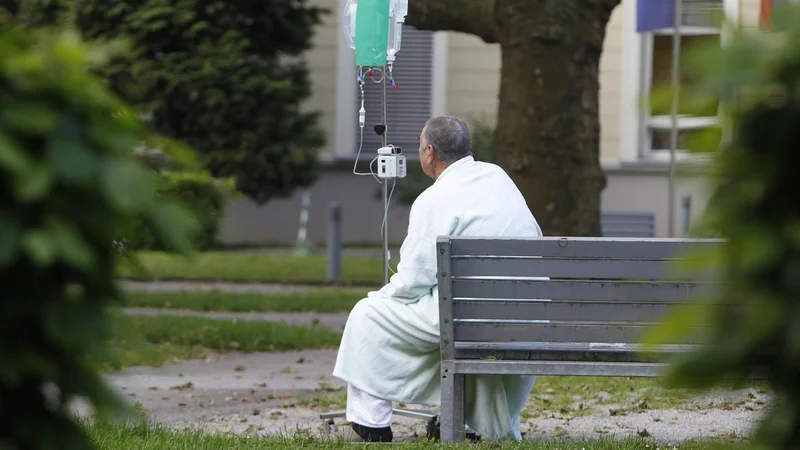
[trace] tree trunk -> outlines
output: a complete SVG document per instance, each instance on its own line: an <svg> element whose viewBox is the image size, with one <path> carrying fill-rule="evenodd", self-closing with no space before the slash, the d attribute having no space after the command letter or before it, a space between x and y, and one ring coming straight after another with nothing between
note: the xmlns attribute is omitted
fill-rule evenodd
<svg viewBox="0 0 800 450"><path fill-rule="evenodd" d="M461 31L477 35L487 42L500 42L502 50L502 70L495 144L495 158L517 184L546 235L571 236L600 236L600 198L607 181L599 163L599 90L598 71L607 21L619 0L417 0L410 3L408 23L420 29Z"/></svg>
<svg viewBox="0 0 800 450"><path fill-rule="evenodd" d="M500 88L498 120L495 137L495 153L498 164L506 170L520 189L546 235L563 236L600 236L600 198L607 181L599 163L599 92L598 69L607 22L612 8L608 3L568 0L498 0L496 15L502 52L502 72Z"/></svg>

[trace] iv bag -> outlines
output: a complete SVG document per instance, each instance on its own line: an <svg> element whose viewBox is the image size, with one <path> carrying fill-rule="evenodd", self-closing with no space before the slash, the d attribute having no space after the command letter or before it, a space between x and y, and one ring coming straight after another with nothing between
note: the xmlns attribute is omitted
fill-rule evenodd
<svg viewBox="0 0 800 450"><path fill-rule="evenodd" d="M403 24L408 12L408 0L392 0L390 12L389 37L387 48L387 59L391 62L393 62L396 54L400 51L401 47Z"/></svg>
<svg viewBox="0 0 800 450"><path fill-rule="evenodd" d="M347 0L343 16L343 25L345 37L345 41L351 49L355 49L356 22L357 8L358 0Z"/></svg>
<svg viewBox="0 0 800 450"><path fill-rule="evenodd" d="M408 14L408 0L397 0L394 2L395 6L393 10L395 16L399 22L404 22L405 18Z"/></svg>
<svg viewBox="0 0 800 450"><path fill-rule="evenodd" d="M402 31L403 23L395 21L393 17L389 25L389 40L388 45L387 54L390 60L393 61L396 54L400 51L402 36Z"/></svg>

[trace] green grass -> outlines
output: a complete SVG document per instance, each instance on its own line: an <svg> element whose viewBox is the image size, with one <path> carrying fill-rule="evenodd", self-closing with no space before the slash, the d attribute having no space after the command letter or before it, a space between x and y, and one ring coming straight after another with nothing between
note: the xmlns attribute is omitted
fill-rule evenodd
<svg viewBox="0 0 800 450"><path fill-rule="evenodd" d="M157 367L168 361L184 360L204 357L206 350L252 352L321 348L335 348L340 342L341 334L323 326L292 326L280 323L215 320L183 317L158 316L154 317L135 317L115 315L113 319L113 336L110 343L114 354L113 360L103 364L104 369L116 369L129 366L142 365Z"/></svg>
<svg viewBox="0 0 800 450"><path fill-rule="evenodd" d="M220 292L172 293L129 293L125 295L125 307L171 308L201 311L226 312L306 312L329 313L349 312L359 300L366 296L367 290L363 289L321 289L308 292L281 294L241 294Z"/></svg>
<svg viewBox="0 0 800 450"><path fill-rule="evenodd" d="M328 450L344 448L369 448L375 446L364 444L344 444L334 439L322 440L311 438L308 433L298 432L289 437L263 438L251 436L215 435L189 431L172 432L160 427L141 424L128 426L95 425L87 427L90 436L98 450L170 450L177 449L210 450L315 449ZM391 448L410 449L455 449L472 448L476 449L565 450L653 450L660 447L656 442L641 440L621 440L599 439L597 440L567 440L533 441L500 445L488 443L453 445L441 445L433 442L405 443L390 446ZM724 444L717 442L698 442L679 445L677 448L687 450L744 449L746 444ZM664 448L674 448L672 445Z"/></svg>
<svg viewBox="0 0 800 450"><path fill-rule="evenodd" d="M124 278L138 280L206 280L253 281L283 283L326 283L326 258L322 256L297 257L286 255L276 255L245 253L211 252L200 253L190 258L170 254L154 252L141 252L136 255L141 268L135 268L128 262L122 264L118 269L119 275ZM341 283L379 285L382 279L382 262L376 259L345 257L342 261Z"/></svg>

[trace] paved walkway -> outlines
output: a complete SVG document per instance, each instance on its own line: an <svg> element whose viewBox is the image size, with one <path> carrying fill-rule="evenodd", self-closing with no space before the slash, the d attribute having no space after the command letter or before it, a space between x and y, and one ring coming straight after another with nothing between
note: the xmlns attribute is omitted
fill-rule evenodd
<svg viewBox="0 0 800 450"><path fill-rule="evenodd" d="M222 355L210 353L206 360L187 361L158 368L134 367L106 375L107 382L131 402L140 402L155 420L180 429L186 428L246 434L292 434L297 430L306 430L317 435L321 430L320 412L342 409L338 405L319 406L319 401L335 399L341 404L345 391L343 382L330 376L337 356L335 350L314 350L278 353L232 354ZM630 411L624 415L613 415L606 408L581 417L563 417L556 411L548 416L532 419L523 419L521 428L526 438L545 439L564 437L571 439L609 437L621 438L647 436L661 443L677 444L688 439L746 435L753 424L763 415L765 395L752 389L728 392L724 402L699 401L695 407L679 410L671 409L663 410L651 409ZM405 440L424 433L424 422L395 416L393 427L398 438ZM91 412L82 404L75 407L81 416ZM544 397L534 386L534 393Z"/></svg>
<svg viewBox="0 0 800 450"><path fill-rule="evenodd" d="M341 290L341 287L326 285L303 285L251 282L198 281L141 281L121 280L120 285L125 291L134 292L171 293L186 292L211 292L215 291L242 294L274 294L297 293L325 290ZM376 287L362 287L345 287L349 289L363 289L365 293Z"/></svg>
<svg viewBox="0 0 800 450"><path fill-rule="evenodd" d="M383 254L382 248L348 248L346 247L342 249L342 256L349 257L375 259L381 259ZM226 251L233 253L256 253L272 255L292 255L296 250L292 248L255 248L253 249L231 249ZM323 256L327 255L327 250L324 246L311 249L311 255ZM399 254L399 247L394 246L390 246L389 249L390 254L393 258L397 258Z"/></svg>
<svg viewBox="0 0 800 450"><path fill-rule="evenodd" d="M184 317L192 317L222 320L258 321L271 322L284 322L290 325L302 325L307 326L317 324L321 324L337 331L343 331L349 313L268 313L246 312L211 312L176 309L148 308L125 308L124 312L131 315L144 316L157 316L162 315Z"/></svg>

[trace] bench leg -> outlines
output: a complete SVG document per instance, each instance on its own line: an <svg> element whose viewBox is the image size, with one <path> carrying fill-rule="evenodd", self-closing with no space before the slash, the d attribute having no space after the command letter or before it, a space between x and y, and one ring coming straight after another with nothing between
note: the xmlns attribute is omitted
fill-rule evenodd
<svg viewBox="0 0 800 450"><path fill-rule="evenodd" d="M465 375L452 373L451 371L445 371L442 378L441 407L441 414L440 418L441 428L441 441L444 443L450 443L463 442L465 438Z"/></svg>

